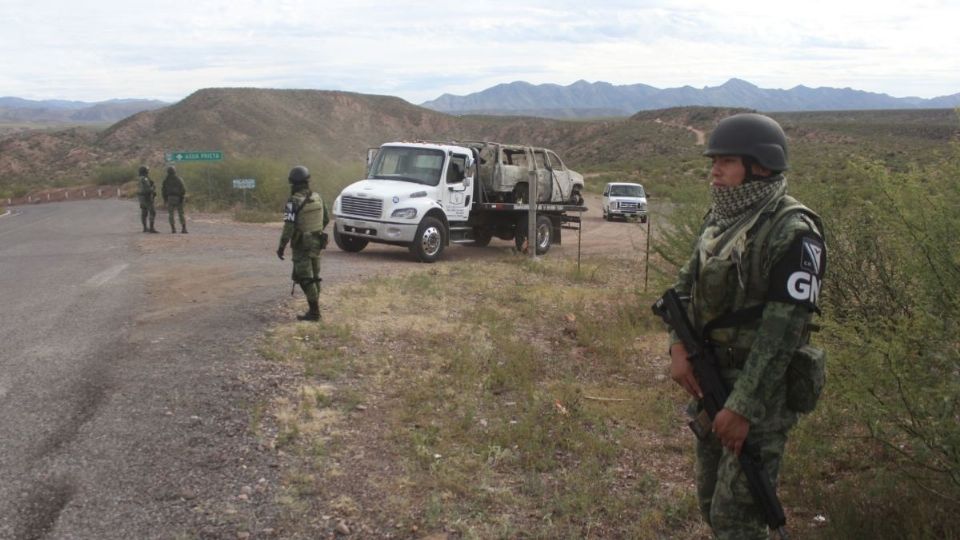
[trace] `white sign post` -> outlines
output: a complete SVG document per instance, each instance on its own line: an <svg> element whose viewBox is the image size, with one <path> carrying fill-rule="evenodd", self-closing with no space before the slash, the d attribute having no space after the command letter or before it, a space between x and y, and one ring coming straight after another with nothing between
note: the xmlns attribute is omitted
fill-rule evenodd
<svg viewBox="0 0 960 540"><path fill-rule="evenodd" d="M248 190L255 189L256 185L256 180L251 178L245 179L233 179L232 184L234 189L240 189L243 194L243 203L244 209L246 206L246 194Z"/></svg>

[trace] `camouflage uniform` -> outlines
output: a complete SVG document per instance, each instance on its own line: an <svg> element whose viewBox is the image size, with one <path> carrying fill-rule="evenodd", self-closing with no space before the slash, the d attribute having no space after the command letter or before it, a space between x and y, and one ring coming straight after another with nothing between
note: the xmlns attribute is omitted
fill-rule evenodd
<svg viewBox="0 0 960 540"><path fill-rule="evenodd" d="M753 306L763 306L754 318L731 327L709 329L705 336L713 346L721 365L721 375L730 392L724 407L748 419L750 424L748 438L759 451L767 473L775 486L789 429L797 423L798 413L787 405L787 370L795 351L809 340L808 324L814 311L825 264L825 251L822 239L822 226L818 217L782 191L747 217L757 217L746 231L742 249L727 257L704 257L705 231L717 223L712 214L708 214L692 257L681 270L675 288L681 296L689 296L688 314L698 332L703 332L708 322ZM735 453L721 446L719 439L712 432L707 439L697 443L697 487L698 503L704 518L720 539L768 539L768 533L762 510L753 499ZM698 405L694 401L690 412L695 414Z"/></svg>
<svg viewBox="0 0 960 540"><path fill-rule="evenodd" d="M140 175L138 185L138 199L141 212L141 220L143 228L143 232L157 232L154 227L156 212L154 202L156 195L156 190L155 183L149 178L147 169L142 167L140 170Z"/></svg>
<svg viewBox="0 0 960 540"><path fill-rule="evenodd" d="M163 199L168 211L169 222L171 229L171 233L176 233L174 214L175 210L178 214L181 227L181 233L186 233L184 209L183 207L186 191L182 178L177 175L176 170L172 167L168 167L168 173L163 182L161 192Z"/></svg>
<svg viewBox="0 0 960 540"><path fill-rule="evenodd" d="M325 248L326 235L322 232L329 222L329 213L325 204L319 194L311 191L307 183L295 184L295 189L284 207L284 224L277 254L281 256L288 242L291 246L293 267L291 279L302 288L311 310L305 315L298 318L302 320L319 320L319 310L318 306L320 277L320 251Z"/></svg>

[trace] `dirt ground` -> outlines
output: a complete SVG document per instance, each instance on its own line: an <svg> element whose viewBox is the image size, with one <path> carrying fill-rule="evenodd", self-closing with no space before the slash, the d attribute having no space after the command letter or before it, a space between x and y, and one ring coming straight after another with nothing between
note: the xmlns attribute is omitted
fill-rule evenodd
<svg viewBox="0 0 960 540"><path fill-rule="evenodd" d="M244 320L261 322L256 327L236 329L249 335L234 346L242 363L210 363L211 369L223 369L223 378L247 395L244 405L231 409L220 406L199 416L217 418L216 424L235 426L258 424L256 429L224 446L211 441L210 454L233 456L244 464L237 478L218 477L209 484L182 488L191 507L203 512L189 528L204 538L314 537L395 538L447 538L446 534L420 530L414 518L386 515L376 508L378 498L390 496L386 493L365 493L362 509L354 506L361 500L349 497L350 486L377 482L376 475L393 476L400 474L391 449L377 434L378 427L371 411L359 422L340 435L352 444L342 467L341 487L326 486L325 496L342 489L341 502L330 507L302 508L291 502L290 491L303 492L303 479L298 477L302 459L275 447L284 421L270 405L280 402L296 403L302 388L302 367L284 365L264 356L260 331L291 326L294 316L306 307L298 288L290 298L289 260L278 261L274 252L281 224L237 224L225 216L188 214L190 234L169 234L164 211L157 218L158 235L141 235L137 242L145 258L157 261L147 269L150 302L137 318L138 339L152 343L170 336L209 329L196 355L215 356L217 335L230 332L218 326L218 312L260 311ZM599 196L589 195L581 233L564 229L562 245L554 246L545 257L580 258L587 265L592 258L625 257L637 261L638 277L642 276L648 226L633 222L606 222L601 217ZM434 266L417 263L405 248L372 244L359 254L344 253L333 246L323 254L321 312L337 299L337 290L365 279L427 271ZM487 248L450 245L439 263L518 257L513 241L494 239ZM327 418L331 423L345 418ZM213 402L214 395L202 399Z"/></svg>

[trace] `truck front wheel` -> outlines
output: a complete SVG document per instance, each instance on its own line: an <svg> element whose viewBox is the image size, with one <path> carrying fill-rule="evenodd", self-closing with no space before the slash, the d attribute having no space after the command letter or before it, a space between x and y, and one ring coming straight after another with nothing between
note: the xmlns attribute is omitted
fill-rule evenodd
<svg viewBox="0 0 960 540"><path fill-rule="evenodd" d="M369 244L367 239L346 235L342 235L336 227L334 227L334 240L339 249L346 252L354 253L359 252Z"/></svg>
<svg viewBox="0 0 960 540"><path fill-rule="evenodd" d="M445 232L443 224L437 219L432 217L425 217L421 222L418 228L412 244L410 246L410 250L420 262L432 263L438 260L444 248L445 242Z"/></svg>

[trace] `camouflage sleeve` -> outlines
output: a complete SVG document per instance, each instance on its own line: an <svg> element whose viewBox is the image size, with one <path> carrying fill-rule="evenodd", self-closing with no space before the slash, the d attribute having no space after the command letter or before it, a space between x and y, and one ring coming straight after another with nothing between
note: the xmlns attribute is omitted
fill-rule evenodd
<svg viewBox="0 0 960 540"><path fill-rule="evenodd" d="M296 197L290 197L285 205L283 215L283 227L279 247L284 248L291 240L296 228L296 212L300 202Z"/></svg>
<svg viewBox="0 0 960 540"><path fill-rule="evenodd" d="M809 261L803 254L810 252L803 240L810 237L819 238L819 232L813 224L799 214L788 221L772 235L762 267L763 276L770 282L768 300L750 353L725 405L729 409L745 417L753 424L762 421L766 417L768 405L783 399L777 395L784 392L786 371L794 351L800 346L804 331L811 318L816 302L816 296L802 299L777 293L785 286L788 277L784 267L802 270ZM814 274L818 279L822 278L826 255L824 250L817 264L819 274ZM795 251L801 256L793 257Z"/></svg>
<svg viewBox="0 0 960 540"><path fill-rule="evenodd" d="M329 215L331 214L330 213L325 201L323 201L323 223L322 228L325 229L328 224L330 220Z"/></svg>
<svg viewBox="0 0 960 540"><path fill-rule="evenodd" d="M699 257L699 239L693 247L691 256L685 264L679 270L677 279L672 288L676 291L681 298L686 299L690 297L696 277L697 265ZM668 349L681 341L679 337L673 329L670 329L669 334ZM689 305L688 299L685 305ZM701 227L701 234L703 228Z"/></svg>

